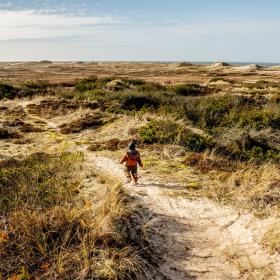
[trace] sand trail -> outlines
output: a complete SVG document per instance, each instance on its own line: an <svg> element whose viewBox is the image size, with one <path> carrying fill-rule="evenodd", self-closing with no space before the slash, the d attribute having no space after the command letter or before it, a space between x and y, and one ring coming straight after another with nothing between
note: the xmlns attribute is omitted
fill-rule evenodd
<svg viewBox="0 0 280 280"><path fill-rule="evenodd" d="M153 212L153 216L146 225L151 231L151 241L161 257L160 271L162 275L158 279L207 279L211 280L248 279L280 279L280 256L271 256L261 248L256 239L271 221L269 220L259 221L250 214L241 214L232 208L220 205L208 199L200 199L192 200L170 195L170 190L180 187L175 185L163 185L156 182L152 182L143 176L139 185L135 186L130 184L125 186L140 199L147 208ZM122 169L118 163L108 158L91 155L89 160L101 171L110 173L124 180ZM168 196L165 190L168 189Z"/></svg>

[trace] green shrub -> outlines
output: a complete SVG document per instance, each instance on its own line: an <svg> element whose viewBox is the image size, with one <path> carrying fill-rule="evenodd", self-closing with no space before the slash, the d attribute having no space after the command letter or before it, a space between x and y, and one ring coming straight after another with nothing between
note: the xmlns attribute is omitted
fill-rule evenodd
<svg viewBox="0 0 280 280"><path fill-rule="evenodd" d="M158 83L147 83L149 82L145 83L141 85L137 85L137 90L140 92L150 92L165 91L166 89L166 87L165 86Z"/></svg>
<svg viewBox="0 0 280 280"><path fill-rule="evenodd" d="M212 148L214 144L213 144L212 140L202 136L194 133L186 129L181 125L171 120L152 120L145 126L140 129L140 136L144 143L148 144L152 144L156 143L161 144L178 144L183 146L189 150L196 151L203 151L209 148Z"/></svg>
<svg viewBox="0 0 280 280"><path fill-rule="evenodd" d="M141 86L146 84L146 82L144 80L140 79L132 79L124 78L123 80L130 85L137 86Z"/></svg>
<svg viewBox="0 0 280 280"><path fill-rule="evenodd" d="M185 147L189 150L193 151L200 152L213 147L214 145L213 141L209 138L203 137L201 135L195 134L187 134L182 140L182 145Z"/></svg>
<svg viewBox="0 0 280 280"><path fill-rule="evenodd" d="M151 144L155 143L164 144L175 144L179 141L178 136L179 138L179 125L171 121L167 120L168 121L160 120L151 120L147 125L142 127L140 130L140 136L144 143Z"/></svg>
<svg viewBox="0 0 280 280"><path fill-rule="evenodd" d="M42 90L46 91L46 90L51 87L55 87L58 85L56 84L51 84L47 81L28 81L30 82L26 82L23 86L23 88L25 88L37 90Z"/></svg>
<svg viewBox="0 0 280 280"><path fill-rule="evenodd" d="M8 99L12 99L16 97L18 93L18 89L8 84L5 84L1 83L0 86L0 99L6 98Z"/></svg>
<svg viewBox="0 0 280 280"><path fill-rule="evenodd" d="M252 99L242 96L222 96L216 97L210 96L212 97L202 97L190 98L184 101L184 108L185 116L195 124L210 131L220 127L232 127L236 126L245 127L249 127L259 129L266 127L272 127L276 128L279 127L279 114L269 109L257 109L257 108Z"/></svg>
<svg viewBox="0 0 280 280"><path fill-rule="evenodd" d="M91 77L82 80L75 85L75 90L79 92L83 92L95 89L98 87L97 81L97 77Z"/></svg>
<svg viewBox="0 0 280 280"><path fill-rule="evenodd" d="M121 109L128 110L140 110L144 108L150 108L157 109L162 105L166 104L168 101L166 97L166 95L158 93L148 93L130 92L126 92L121 94L114 98L119 100Z"/></svg>
<svg viewBox="0 0 280 280"><path fill-rule="evenodd" d="M177 94L183 96L195 96L204 95L207 91L207 89L206 88L196 84L180 84L173 86L171 89Z"/></svg>
<svg viewBox="0 0 280 280"><path fill-rule="evenodd" d="M201 127L207 129L211 129L218 126L222 125L226 115L230 112L230 109L234 106L234 102L231 98L221 97L210 97L204 98L200 97L198 98L194 98L186 100L184 108L185 113L186 117Z"/></svg>

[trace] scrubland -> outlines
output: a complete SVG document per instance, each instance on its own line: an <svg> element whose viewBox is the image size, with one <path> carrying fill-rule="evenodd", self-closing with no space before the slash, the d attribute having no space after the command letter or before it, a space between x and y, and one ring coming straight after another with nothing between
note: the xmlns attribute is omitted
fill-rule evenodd
<svg viewBox="0 0 280 280"><path fill-rule="evenodd" d="M90 159L97 156L118 160L131 140L136 141L142 154L145 168L142 172L143 177L152 182L156 181L165 196L181 201L207 199L240 213L251 215L259 221L264 220L262 229L256 238L259 245L267 254L278 255L280 238L279 222L280 200L280 92L279 71L272 69L241 70L230 66L209 67L184 64L169 65L145 64L48 64L38 65L30 63L19 65L5 64L0 89L0 243L0 279L167 279L181 279L161 269L160 255L146 230L147 224L155 214L127 186L123 186L120 178L113 175L110 166L101 172ZM250 269L232 252L226 252L225 259L239 267L239 279L277 279L279 271L270 267L261 269L250 262ZM46 73L47 81L38 76L42 68ZM61 74L71 70L71 76L64 79ZM203 277L200 273L197 279L212 279ZM29 71L33 72L35 79L31 79ZM26 70L19 72L19 66Z"/></svg>

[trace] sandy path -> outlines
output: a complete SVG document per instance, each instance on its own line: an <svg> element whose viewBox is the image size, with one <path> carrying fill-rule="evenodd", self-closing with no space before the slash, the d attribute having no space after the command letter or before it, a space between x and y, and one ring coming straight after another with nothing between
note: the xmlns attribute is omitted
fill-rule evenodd
<svg viewBox="0 0 280 280"><path fill-rule="evenodd" d="M271 221L267 220L259 221L250 214L242 215L231 208L221 206L207 199L191 200L168 195L165 191L177 187L170 185L161 185L154 182L150 182L141 177L141 184L137 186L126 185L128 189L140 198L146 206L154 213L154 217L149 221L147 227L153 232L150 232L151 240L161 257L162 264L159 271L166 277L158 279L207 279L211 280L218 279L280 279L280 256L271 256L261 249L256 239ZM106 172L110 169L111 174L124 179L121 166L113 160L92 155L89 160L99 169Z"/></svg>

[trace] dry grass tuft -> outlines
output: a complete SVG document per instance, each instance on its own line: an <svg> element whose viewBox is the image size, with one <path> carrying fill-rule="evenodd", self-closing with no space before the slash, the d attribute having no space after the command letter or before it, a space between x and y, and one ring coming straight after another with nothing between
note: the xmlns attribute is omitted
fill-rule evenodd
<svg viewBox="0 0 280 280"><path fill-rule="evenodd" d="M110 279L135 279L142 270L141 261L137 246L132 242L130 231L132 230L131 217L135 210L134 202L119 184L107 189L106 193L94 205L81 201L78 195L80 178L77 173L81 167L82 154L65 154L52 156L44 154L36 154L22 161L11 160L3 162L0 167L1 179L1 211L2 221L0 225L0 278L7 279Z"/></svg>
<svg viewBox="0 0 280 280"><path fill-rule="evenodd" d="M276 252L280 253L280 225L279 223L271 226L269 228L262 238L261 243L264 247L268 248L271 253L275 253Z"/></svg>
<svg viewBox="0 0 280 280"><path fill-rule="evenodd" d="M269 163L259 166L251 166L247 168L242 169L233 173L229 178L227 183L230 189L234 192L236 197L238 197L245 202L250 205L251 209L259 209L259 210L273 207L280 208L280 173L279 166L275 164Z"/></svg>
<svg viewBox="0 0 280 280"><path fill-rule="evenodd" d="M240 279L249 280L253 279L264 280L271 279L275 279L275 273L271 265L262 263L263 264L259 264L239 248L229 248L224 252L227 260L229 262L236 267L236 268L239 272L240 276Z"/></svg>

